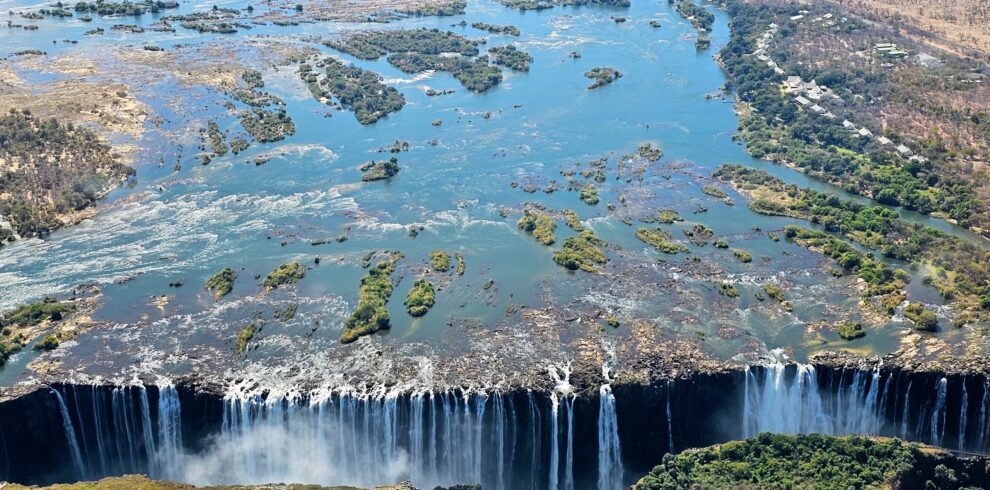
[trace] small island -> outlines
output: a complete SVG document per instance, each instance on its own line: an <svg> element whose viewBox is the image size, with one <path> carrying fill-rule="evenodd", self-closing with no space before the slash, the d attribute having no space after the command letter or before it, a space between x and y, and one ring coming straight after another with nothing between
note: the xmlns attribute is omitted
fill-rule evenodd
<svg viewBox="0 0 990 490"><path fill-rule="evenodd" d="M273 290L283 286L297 283L305 277L305 268L295 260L281 265L266 276L263 283L266 290Z"/></svg>
<svg viewBox="0 0 990 490"><path fill-rule="evenodd" d="M367 182L385 180L394 176L399 172L400 168L397 163L397 158L393 157L386 161L367 161L358 168L363 172L361 180Z"/></svg>
<svg viewBox="0 0 990 490"><path fill-rule="evenodd" d="M598 67L590 70L585 73L584 76L595 81L587 87L590 90L606 86L612 83L622 77L622 74L614 68L610 67Z"/></svg>

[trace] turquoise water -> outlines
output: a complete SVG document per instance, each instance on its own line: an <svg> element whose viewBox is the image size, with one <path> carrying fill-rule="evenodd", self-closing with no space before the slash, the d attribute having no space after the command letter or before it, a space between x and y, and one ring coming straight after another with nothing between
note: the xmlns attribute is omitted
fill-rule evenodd
<svg viewBox="0 0 990 490"><path fill-rule="evenodd" d="M50 58L150 43L173 49L177 43L234 43L245 40L308 45L379 73L406 96L406 107L373 125L361 126L349 112L332 112L311 97L291 67L263 65L250 47L237 51L242 60L262 71L269 91L284 98L298 131L291 138L199 165L188 136L178 173L171 169L178 153L172 142L151 130L136 158L137 183L112 193L94 218L40 240L24 240L0 250L1 309L91 282L103 284L104 304L94 316L115 326L82 335L69 349L66 366L83 365L95 353L138 352L144 344L174 355L161 369L181 372L217 350L232 355L234 335L259 312L269 320L248 359L276 359L335 346L344 319L356 304L362 257L370 250L400 250L406 255L394 277L399 282L389 305L393 328L381 334L389 341L464 343L462 328L495 328L518 320L506 307L557 305L603 309L626 318L651 319L664 333L699 337L714 354L727 358L742 350L794 347L799 356L839 339L831 332L809 332L806 323L854 311L858 300L849 278L833 279L823 257L752 230L777 230L793 220L760 216L747 210L744 199L726 188L737 205L729 206L700 193L718 164L737 162L759 167L801 186L832 189L790 169L751 159L731 138L738 124L729 99L704 97L718 92L725 79L712 57L728 38L726 15L717 9L712 49L699 52L694 48L694 30L664 2L634 1L631 8L580 7L521 13L491 2L470 2L465 16L410 19L387 25L316 23L293 27L259 26L235 35L200 35L179 28L179 33L81 35L85 30L125 22L152 23L155 16L122 19L19 21L43 25L38 31L0 30L0 53L45 46ZM528 74L505 72L502 84L484 94L471 94L447 73L412 78L384 62L360 61L311 42L311 36L364 28L438 27L478 38L488 34L455 24L461 21L516 25L522 36L488 36L487 47L512 43L535 57ZM525 202L538 202L556 210L571 209L609 245L610 265L599 275L568 272L552 263L551 254L572 232L559 221L556 246L547 249L514 225ZM672 207L687 221L665 227L682 240L681 229L700 222L754 256L752 264L740 264L729 251L689 245L710 275L680 256L663 257L634 238L636 219ZM211 116L234 134L241 130L204 88L183 87L173 78L161 77L138 88L138 97L168 119L161 133L193 132ZM559 171L610 154L608 181L600 187L601 204L593 207L580 202L576 192L526 194L511 183L563 181ZM440 288L436 306L422 319L409 318L401 303L413 280L427 269L430 250L463 253L468 267L464 276L427 274ZM666 154L641 183L613 179L615 161L644 143L657 144ZM402 171L389 182L360 182L360 163L389 156L375 151L398 139L411 142L411 150L397 154ZM300 285L265 294L257 278L290 259L309 267ZM895 350L903 325L896 322L846 346L881 352ZM240 275L232 293L219 304L201 286L207 277L228 265ZM795 310L791 315L753 297L765 282L782 283ZM610 86L589 91L585 70L612 65L624 75ZM272 312L298 302L299 314L290 322L271 321ZM725 298L716 291L722 278L736 283L740 299ZM174 111L175 98L205 106L192 116ZM347 242L313 246L309 242L341 235L350 226ZM910 218L971 236L938 220L905 213ZM57 79L61 74L23 72L27 80ZM425 89L457 89L451 96L426 97ZM256 155L279 154L262 167L251 163ZM170 298L162 308L150 303L161 294ZM79 39L79 45L50 43L64 38ZM409 227L424 227L416 238L409 238ZM179 13L208 6L183 4ZM106 361L111 370L129 361ZM658 18L663 28L650 28L649 20ZM109 69L106 79L127 76ZM20 5L0 1L2 11ZM629 19L615 24L614 14Z"/></svg>

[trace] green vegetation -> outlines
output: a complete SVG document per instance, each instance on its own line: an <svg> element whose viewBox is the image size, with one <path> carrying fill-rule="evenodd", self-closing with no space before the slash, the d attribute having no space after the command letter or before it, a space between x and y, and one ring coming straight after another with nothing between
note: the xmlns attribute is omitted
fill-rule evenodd
<svg viewBox="0 0 990 490"><path fill-rule="evenodd" d="M714 14L702 7L694 3L690 0L680 0L675 5L675 9L678 13L692 24L698 31L703 33L710 32L715 19Z"/></svg>
<svg viewBox="0 0 990 490"><path fill-rule="evenodd" d="M35 344L34 349L44 351L50 351L55 349L61 344L56 334L51 333L44 336L39 342Z"/></svg>
<svg viewBox="0 0 990 490"><path fill-rule="evenodd" d="M363 172L361 180L366 182L382 180L388 179L394 176L399 172L400 168L397 163L397 158L393 157L386 161L367 161L358 168Z"/></svg>
<svg viewBox="0 0 990 490"><path fill-rule="evenodd" d="M933 311L925 309L923 304L915 302L907 305L904 311L905 317L914 322L916 329L931 332L936 331L938 324L938 319L936 315Z"/></svg>
<svg viewBox="0 0 990 490"><path fill-rule="evenodd" d="M225 136L217 124L213 120L209 120L207 125L208 129L208 135L212 153L216 156L222 156L227 153L228 149Z"/></svg>
<svg viewBox="0 0 990 490"><path fill-rule="evenodd" d="M239 115L241 124L254 140L261 143L269 143L279 141L295 133L295 124L282 107L276 110L265 110L256 108L248 111L241 111Z"/></svg>
<svg viewBox="0 0 990 490"><path fill-rule="evenodd" d="M502 79L502 74L499 68L489 65L486 57L471 58L460 56L443 56L415 53L400 53L389 55L388 62L405 73L418 73L429 70L450 72L467 90L478 93L486 91L500 83Z"/></svg>
<svg viewBox="0 0 990 490"><path fill-rule="evenodd" d="M752 256L749 252L739 249L733 249L733 255L743 263L748 263L752 261Z"/></svg>
<svg viewBox="0 0 990 490"><path fill-rule="evenodd" d="M726 249L730 246L729 245L727 241L723 239L718 239L713 242L713 246L716 248L722 249Z"/></svg>
<svg viewBox="0 0 990 490"><path fill-rule="evenodd" d="M257 332L259 332L261 327L256 325L254 321L249 324L239 331L235 341L235 345L238 353L242 353L246 351L249 343L254 337Z"/></svg>
<svg viewBox="0 0 990 490"><path fill-rule="evenodd" d="M585 231L578 216L574 211L570 210L565 210L564 212L566 224L573 230L577 232Z"/></svg>
<svg viewBox="0 0 990 490"><path fill-rule="evenodd" d="M376 266L369 269L368 274L363 277L359 288L358 305L356 309L345 323L343 332L340 339L342 343L350 343L362 336L372 334L382 329L390 329L390 319L386 307L393 290L391 275L395 270L396 262L402 258L402 254L396 254L386 260L379 262Z"/></svg>
<svg viewBox="0 0 990 490"><path fill-rule="evenodd" d="M736 165L723 165L714 174L753 196L750 206L756 212L769 215L786 216L808 220L821 226L828 232L836 233L893 259L927 264L935 271L924 278L926 282L937 289L946 299L954 300L957 305L973 309L979 308L979 298L990 293L990 263L985 252L976 246L928 226L908 222L899 218L896 212L881 206L868 206L849 200L843 200L834 195L789 185L761 170L750 169ZM859 253L850 245L823 232L801 231L788 226L788 237L799 237L799 243L812 246L835 258L847 270L859 272L871 285L872 294L884 294L900 288L894 273L870 255Z"/></svg>
<svg viewBox="0 0 990 490"><path fill-rule="evenodd" d="M410 9L400 10L400 13L415 16L425 16L438 17L460 15L465 15L466 0L453 0L447 3L431 3L415 9Z"/></svg>
<svg viewBox="0 0 990 490"><path fill-rule="evenodd" d="M499 2L508 7L523 10L542 10L552 8L556 6L572 6L595 5L601 5L617 7L630 7L630 0L499 0Z"/></svg>
<svg viewBox="0 0 990 490"><path fill-rule="evenodd" d="M476 29L486 31L493 34L504 34L514 36L520 36L520 32L518 28L512 25L497 25L480 22L477 22L470 25Z"/></svg>
<svg viewBox="0 0 990 490"><path fill-rule="evenodd" d="M676 222L680 222L684 220L675 210L661 210L656 215L640 218L640 221L644 223L672 224Z"/></svg>
<svg viewBox="0 0 990 490"><path fill-rule="evenodd" d="M597 190L592 186L586 186L580 190L579 197L581 201L587 204L592 206L596 205L600 202Z"/></svg>
<svg viewBox="0 0 990 490"><path fill-rule="evenodd" d="M608 260L602 248L607 244L588 229L576 236L568 237L564 242L562 250L553 253L553 261L569 270L582 270L588 272L596 272L595 264L604 264Z"/></svg>
<svg viewBox="0 0 990 490"><path fill-rule="evenodd" d="M205 288L208 290L213 292L216 300L219 300L223 297L231 292L233 288L233 284L236 278L236 273L229 267L225 267L225 268L211 276L205 283Z"/></svg>
<svg viewBox="0 0 990 490"><path fill-rule="evenodd" d="M671 241L671 233L659 228L654 229L640 228L635 233L636 238L656 248L660 251L667 254L675 254L681 252L688 253L688 248L682 244Z"/></svg>
<svg viewBox="0 0 990 490"><path fill-rule="evenodd" d="M177 8L179 4L175 1L171 0L156 0L158 1L146 0L133 2L129 1L119 2L98 0L94 2L81 1L75 4L73 8L77 12L85 12L94 13L103 16L139 16L149 12L157 13L163 10Z"/></svg>
<svg viewBox="0 0 990 490"><path fill-rule="evenodd" d="M858 338L863 337L867 334L859 322L844 322L837 327L837 332L840 337L846 340L852 340Z"/></svg>
<svg viewBox="0 0 990 490"><path fill-rule="evenodd" d="M75 307L73 304L60 302L52 298L46 298L40 302L31 304L23 305L14 309L3 312L0 316L0 327L9 327L16 326L21 328L34 326L39 324L46 320L57 321L61 321L64 314L72 311Z"/></svg>
<svg viewBox="0 0 990 490"><path fill-rule="evenodd" d="M622 74L614 68L610 67L597 67L587 71L584 76L595 81L587 87L590 90L606 86L622 77Z"/></svg>
<svg viewBox="0 0 990 490"><path fill-rule="evenodd" d="M247 85L249 89L258 89L263 88L265 84L261 72L254 70L247 70L242 73L241 78Z"/></svg>
<svg viewBox="0 0 990 490"><path fill-rule="evenodd" d="M455 271L457 275L463 275L466 268L466 264L463 255L459 253L455 253L455 258L457 261L457 265Z"/></svg>
<svg viewBox="0 0 990 490"><path fill-rule="evenodd" d="M267 290L271 290L286 285L297 283L305 277L305 267L295 261L292 261L279 266L265 277L263 284Z"/></svg>
<svg viewBox="0 0 990 490"><path fill-rule="evenodd" d="M430 283L423 279L417 279L414 283L408 294L404 303L410 316L417 317L424 316L435 303L435 293L434 286Z"/></svg>
<svg viewBox="0 0 990 490"><path fill-rule="evenodd" d="M95 132L72 124L63 124L56 120L38 118L29 112L12 109L0 117L0 161L6 162L0 176L0 214L8 220L16 233L22 237L43 237L64 225L61 216L90 207L123 179L134 174L133 169L122 164ZM9 230L1 230L0 235L0 246L14 238Z"/></svg>
<svg viewBox="0 0 990 490"><path fill-rule="evenodd" d="M493 57L493 62L498 65L506 66L511 69L517 71L528 71L530 64L533 60L532 56L526 52L518 49L512 45L506 45L492 48L488 50L489 54Z"/></svg>
<svg viewBox="0 0 990 490"><path fill-rule="evenodd" d="M975 473L971 476L952 469L954 457L947 453L933 451L895 439L881 440L857 436L834 437L819 435L779 435L764 433L755 438L698 449L690 449L676 455L666 455L661 463L635 485L633 490L675 490L693 488L815 489L824 490L911 488L976 488L984 475Z"/></svg>
<svg viewBox="0 0 990 490"><path fill-rule="evenodd" d="M726 192L719 188L712 186L706 185L701 188L703 193L712 197L727 204L732 205L733 201Z"/></svg>
<svg viewBox="0 0 990 490"><path fill-rule="evenodd" d="M714 234L713 230L706 225L698 223L689 228L684 229L682 230L685 236L693 243L697 245L705 245L713 238Z"/></svg>
<svg viewBox="0 0 990 490"><path fill-rule="evenodd" d="M766 284L763 288L767 295L769 297L779 302L785 302L786 298L785 294L782 288L774 284Z"/></svg>
<svg viewBox="0 0 990 490"><path fill-rule="evenodd" d="M620 325L620 321L618 317L614 315L610 315L606 317L606 324L613 328L618 328Z"/></svg>
<svg viewBox="0 0 990 490"><path fill-rule="evenodd" d="M457 53L463 56L476 56L479 52L477 42L455 33L436 29L421 28L404 30L387 30L356 33L341 39L326 41L327 46L359 58L367 60L375 60L390 53L415 53L433 55L438 55L444 53Z"/></svg>
<svg viewBox="0 0 990 490"><path fill-rule="evenodd" d="M730 298L736 298L740 296L740 294L736 288L732 284L726 283L721 283L719 286L719 293Z"/></svg>
<svg viewBox="0 0 990 490"><path fill-rule="evenodd" d="M873 257L860 252L848 243L821 231L804 229L790 224L785 230L785 235L800 245L822 253L833 258L847 271L854 272L867 283L866 296L873 296L891 293L899 290L904 287L907 276L905 272L900 270L894 271Z"/></svg>
<svg viewBox="0 0 990 490"><path fill-rule="evenodd" d="M298 310L299 305L295 303L291 303L285 307L285 309L275 311L274 318L278 319L284 322L292 320L295 316Z"/></svg>
<svg viewBox="0 0 990 490"><path fill-rule="evenodd" d="M434 270L438 272L447 272L451 266L450 255L441 250L431 251L430 256L431 264Z"/></svg>
<svg viewBox="0 0 990 490"><path fill-rule="evenodd" d="M526 210L517 223L518 228L528 233L532 233L539 243L548 246L553 244L556 240L555 236L556 224L554 220L545 213L533 212Z"/></svg>
<svg viewBox="0 0 990 490"><path fill-rule="evenodd" d="M370 124L393 112L399 111L405 104L404 96L397 90L384 84L381 76L374 72L344 63L332 57L328 57L316 63L316 68L324 68L324 77L317 75L308 64L301 64L299 70L300 77L309 84L310 91L318 99L330 101L330 96L335 97L345 109L352 111L360 124Z"/></svg>

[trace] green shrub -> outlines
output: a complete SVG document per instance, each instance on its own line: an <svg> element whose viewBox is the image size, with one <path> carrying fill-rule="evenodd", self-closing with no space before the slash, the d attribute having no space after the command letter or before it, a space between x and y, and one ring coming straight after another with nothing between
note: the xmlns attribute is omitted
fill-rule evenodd
<svg viewBox="0 0 990 490"><path fill-rule="evenodd" d="M225 267L225 268L211 276L205 283L205 288L208 290L213 291L215 299L219 300L220 299L232 291L233 283L236 278L236 273L229 267Z"/></svg>
<svg viewBox="0 0 990 490"><path fill-rule="evenodd" d="M752 256L750 253L740 249L733 250L733 255L743 263L748 263L752 261Z"/></svg>
<svg viewBox="0 0 990 490"><path fill-rule="evenodd" d="M276 289L281 286L297 283L305 277L305 268L297 262L293 261L281 265L266 276L263 283L266 289Z"/></svg>
<svg viewBox="0 0 990 490"><path fill-rule="evenodd" d="M410 290L404 303L409 314L414 317L420 317L426 314L431 307L435 304L435 293L434 286L430 283L422 279L417 279Z"/></svg>
<svg viewBox="0 0 990 490"><path fill-rule="evenodd" d="M675 254L679 252L687 253L688 249L685 245L671 241L671 234L666 231L659 228L654 229L640 228L635 233L636 238L656 248L662 252L668 254Z"/></svg>
<svg viewBox="0 0 990 490"><path fill-rule="evenodd" d="M431 264L434 270L438 272L445 272L449 270L451 265L449 254L443 251L438 250L430 253Z"/></svg>
<svg viewBox="0 0 990 490"><path fill-rule="evenodd" d="M865 336L866 333L861 324L857 322L845 322L837 327L837 332L840 337L846 340L851 340Z"/></svg>
<svg viewBox="0 0 990 490"><path fill-rule="evenodd" d="M54 334L48 334L42 338L34 347L35 350L50 351L56 349L60 343L58 337Z"/></svg>
<svg viewBox="0 0 990 490"><path fill-rule="evenodd" d="M362 336L371 334L383 329L390 329L390 318L386 308L387 303L393 291L393 287L390 276L395 270L396 262L402 258L402 254L395 254L387 260L381 261L374 267L369 269L367 274L361 280L359 291L358 306L345 323L343 332L340 339L342 343L350 343Z"/></svg>

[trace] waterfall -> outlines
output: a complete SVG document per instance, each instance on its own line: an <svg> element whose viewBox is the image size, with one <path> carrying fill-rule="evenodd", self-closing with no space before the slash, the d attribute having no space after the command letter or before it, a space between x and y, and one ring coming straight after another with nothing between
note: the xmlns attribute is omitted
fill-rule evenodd
<svg viewBox="0 0 990 490"><path fill-rule="evenodd" d="M556 391L550 394L552 403L551 410L551 435L552 441L550 457L549 486L549 490L557 490L559 486L559 429L558 424L559 402Z"/></svg>
<svg viewBox="0 0 990 490"><path fill-rule="evenodd" d="M987 441L990 436L990 417L990 412L988 412L988 407L990 407L990 381L986 381L983 386L984 390L980 406L979 419L979 426L977 434L979 435L981 441ZM977 450L982 450L984 446L976 445Z"/></svg>
<svg viewBox="0 0 990 490"><path fill-rule="evenodd" d="M566 452L564 474L565 477L564 484L564 490L574 490L573 467L574 435L573 437L574 417L573 407L575 396L565 398L564 403L567 425Z"/></svg>
<svg viewBox="0 0 990 490"><path fill-rule="evenodd" d="M794 377L788 377L787 365L779 362L762 367L760 378L749 369L746 374L746 386L744 392L744 407L743 436L750 436L760 432L795 433L832 433L836 431L832 420L839 420L842 427L846 426L849 418L830 415L822 398L822 392L819 388L815 367L798 363ZM846 395L846 402L842 402L842 388L838 392L838 411L856 408Z"/></svg>
<svg viewBox="0 0 990 490"><path fill-rule="evenodd" d="M622 488L623 470L621 459L621 451L618 430L618 423L614 395L611 388L608 368L606 364L602 369L603 375L606 382L599 388L598 441L598 490L617 490Z"/></svg>
<svg viewBox="0 0 990 490"><path fill-rule="evenodd" d="M909 380L905 394L905 397L901 420L901 439L907 439L907 431L909 416L910 400L910 396L913 380Z"/></svg>
<svg viewBox="0 0 990 490"><path fill-rule="evenodd" d="M86 473L79 445L76 436L75 429L69 415L68 409L62 396L58 390L52 389L51 391L54 395L58 403L65 435L69 448L73 464L80 479L86 479Z"/></svg>
<svg viewBox="0 0 990 490"><path fill-rule="evenodd" d="M936 398L934 406L932 410L930 425L931 445L940 446L944 435L946 412L946 401L947 379L943 377L937 382L936 391Z"/></svg>
<svg viewBox="0 0 990 490"><path fill-rule="evenodd" d="M967 424L969 400L965 380L962 381L962 392L958 436L958 448L961 452L966 448L965 439Z"/></svg>
<svg viewBox="0 0 990 490"><path fill-rule="evenodd" d="M530 445L531 460L530 463L531 470L530 477L531 484L530 488L533 490L539 489L541 458L542 451L541 444L541 427L540 422L542 418L539 409L532 391L527 391L528 413L531 426L530 429L531 434Z"/></svg>
<svg viewBox="0 0 990 490"><path fill-rule="evenodd" d="M674 445L673 428L673 417L671 408L672 388L673 380L667 382L666 405L667 433L668 433L668 445L667 452L674 453L675 449Z"/></svg>

